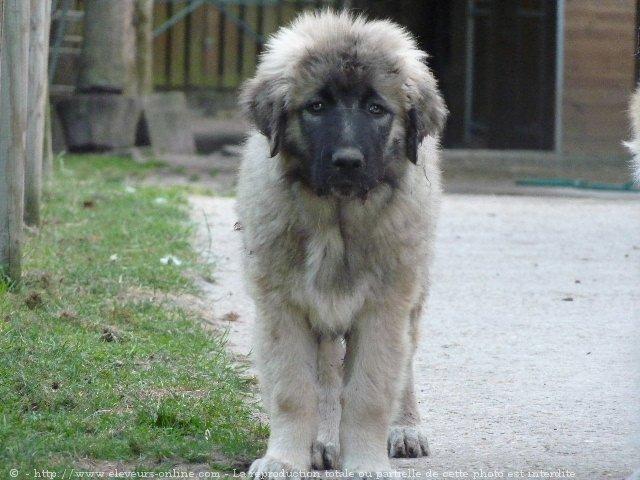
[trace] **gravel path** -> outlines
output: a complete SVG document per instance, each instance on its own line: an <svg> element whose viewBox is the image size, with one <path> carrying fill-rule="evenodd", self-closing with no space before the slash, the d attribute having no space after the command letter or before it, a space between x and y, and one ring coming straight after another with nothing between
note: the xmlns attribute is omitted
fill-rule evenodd
<svg viewBox="0 0 640 480"><path fill-rule="evenodd" d="M438 235L433 289L423 324L423 335L416 368L420 405L433 452L429 459L396 461L395 466L422 471L422 478L533 478L624 479L640 466L640 198L631 194L627 199L526 197L471 195L446 195ZM216 282L203 285L221 325L230 327L230 348L242 355L250 354L252 306L243 288L238 253L240 235L236 230L233 198L192 197L193 215L199 226L197 242L205 257L216 263Z"/></svg>

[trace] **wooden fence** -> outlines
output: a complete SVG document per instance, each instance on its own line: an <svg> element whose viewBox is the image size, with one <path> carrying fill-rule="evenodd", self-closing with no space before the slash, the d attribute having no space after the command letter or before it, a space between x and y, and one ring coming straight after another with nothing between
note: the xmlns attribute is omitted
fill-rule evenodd
<svg viewBox="0 0 640 480"><path fill-rule="evenodd" d="M350 0L154 0L153 15L154 30L153 53L153 86L159 90L226 89L237 87L241 81L252 74L265 39L283 25L289 22L303 10L326 7L343 8ZM54 35L59 41L60 61L55 53L52 64L60 63L60 68L52 68L56 77L53 82L57 90L72 91L77 81L79 49L83 35L81 17L84 7L84 0L57 0L61 6L67 2L73 8L66 25L66 35Z"/></svg>
<svg viewBox="0 0 640 480"><path fill-rule="evenodd" d="M43 158L43 134L45 123L45 102L47 78L48 27L50 20L50 5L48 0L0 0L0 280L7 278L16 284L20 279L22 250L23 220L29 225L38 227L39 219L41 177Z"/></svg>
<svg viewBox="0 0 640 480"><path fill-rule="evenodd" d="M154 23L156 32L169 22L172 26L156 36L154 43L154 82L157 89L165 90L209 88L224 89L237 87L241 81L253 73L265 38L305 9L343 6L344 0L304 0L291 1L261 0L207 1L181 19L179 14L195 0L156 0L154 11ZM170 19L180 18L174 25Z"/></svg>

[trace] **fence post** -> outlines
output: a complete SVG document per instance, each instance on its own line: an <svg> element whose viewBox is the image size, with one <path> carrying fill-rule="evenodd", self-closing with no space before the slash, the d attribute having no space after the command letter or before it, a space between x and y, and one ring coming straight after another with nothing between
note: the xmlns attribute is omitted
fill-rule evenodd
<svg viewBox="0 0 640 480"><path fill-rule="evenodd" d="M0 197L0 273L7 276L14 282L19 282L21 273L21 248L23 224L23 211L24 173L27 107L29 7L29 2L22 0L4 0L4 7L0 69Z"/></svg>
<svg viewBox="0 0 640 480"><path fill-rule="evenodd" d="M47 0L30 0L30 12L28 84L28 103L25 178L25 192L24 219L28 226L39 226L43 168L43 155L46 101L47 97L49 36L50 22L51 2Z"/></svg>

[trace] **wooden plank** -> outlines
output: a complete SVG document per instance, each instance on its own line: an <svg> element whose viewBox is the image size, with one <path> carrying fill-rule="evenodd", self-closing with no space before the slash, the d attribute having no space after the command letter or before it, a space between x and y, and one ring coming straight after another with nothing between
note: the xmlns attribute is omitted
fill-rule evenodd
<svg viewBox="0 0 640 480"><path fill-rule="evenodd" d="M567 0L566 5L566 9L567 15L572 17L576 14L592 15L609 14L616 14L623 13L635 8L635 0Z"/></svg>
<svg viewBox="0 0 640 480"><path fill-rule="evenodd" d="M242 80L243 76L244 56L245 58L247 39L247 35L243 28L236 26L236 29L238 33L238 40L236 52L236 71L237 77L236 86ZM240 4L237 9L238 9L238 19L242 22L246 22L246 5Z"/></svg>
<svg viewBox="0 0 640 480"><path fill-rule="evenodd" d="M270 6L264 8L264 17L262 29L262 34L266 37L274 33L282 26L280 23L283 20L278 18L279 12L281 16L281 14L276 6Z"/></svg>
<svg viewBox="0 0 640 480"><path fill-rule="evenodd" d="M183 88L186 79L185 76L185 21L184 19L180 21L170 29L172 39L170 53L171 53L170 78L170 86L174 88ZM186 8L184 4L179 1L174 8L174 15L184 8Z"/></svg>
<svg viewBox="0 0 640 480"><path fill-rule="evenodd" d="M220 10L218 20L218 26L216 31L217 43L216 48L218 53L217 66L216 68L217 86L222 88L224 84L225 68L225 62L227 41L226 32L226 24L227 26L226 14Z"/></svg>
<svg viewBox="0 0 640 480"><path fill-rule="evenodd" d="M32 226L40 226L40 211L42 180L45 115L47 92L49 37L51 8L50 1L30 0L30 12L28 84L28 102L26 148L24 218L26 224Z"/></svg>
<svg viewBox="0 0 640 480"><path fill-rule="evenodd" d="M243 75L243 79L252 75L255 69L257 56L259 51L256 40L249 36L245 36L245 44L243 62L243 67L242 71ZM264 10L264 8L258 5L254 5L247 8L246 20L253 30L260 33L262 27L258 22L262 20L262 16L259 10Z"/></svg>
<svg viewBox="0 0 640 480"><path fill-rule="evenodd" d="M135 24L136 36L136 67L137 89L139 95L145 95L150 94L153 90L153 0L136 0L135 7L135 12L136 20Z"/></svg>
<svg viewBox="0 0 640 480"><path fill-rule="evenodd" d="M597 106L601 106L604 108L611 108L611 106L619 105L623 105L625 109L629 99L629 92L623 89L615 88L608 88L604 87L600 88L596 87L590 88L578 88L572 89L566 97L569 101L576 101L588 107Z"/></svg>
<svg viewBox="0 0 640 480"><path fill-rule="evenodd" d="M26 149L27 96L28 80L28 53L29 17L30 3L23 0L4 0L3 34L0 74L0 146L0 181L0 274L4 275L14 282L19 282L21 273L24 191L24 168Z"/></svg>
<svg viewBox="0 0 640 480"><path fill-rule="evenodd" d="M299 13L301 9L299 2L288 1L283 5L281 14L282 16L282 24L285 25L289 24Z"/></svg>
<svg viewBox="0 0 640 480"><path fill-rule="evenodd" d="M158 87L163 86L167 83L166 72L166 52L167 40L166 33L154 38L153 43L153 64L154 86ZM167 5L163 4L155 3L154 6L153 21L154 29L163 24L166 20Z"/></svg>
<svg viewBox="0 0 640 480"><path fill-rule="evenodd" d="M564 92L563 103L564 144L566 153L608 153L616 155L624 153L619 143L629 129L626 114L628 97L634 85L635 67L634 53L636 46L635 24L636 0L567 0L566 8Z"/></svg>
<svg viewBox="0 0 640 480"><path fill-rule="evenodd" d="M218 32L218 28L220 21L220 14L218 10L210 5L204 6L204 25L203 44L202 48L203 52L203 71L205 78L204 86L214 87L219 85L218 70L219 54L218 41L219 37Z"/></svg>
<svg viewBox="0 0 640 480"><path fill-rule="evenodd" d="M191 14L191 35L189 39L189 50L190 54L189 67L189 77L192 85L196 87L201 87L205 86L205 77L203 73L203 39L205 27L204 22L204 5Z"/></svg>
<svg viewBox="0 0 640 480"><path fill-rule="evenodd" d="M184 45L183 56L183 71L184 73L183 88L188 88L192 85L191 68L192 53L191 49L192 43L192 31L193 25L191 13L184 18L184 28L183 39Z"/></svg>
<svg viewBox="0 0 640 480"><path fill-rule="evenodd" d="M224 39L225 43L224 54L224 64L223 87L232 88L238 86L237 59L240 41L240 36L239 27L232 21L227 18L225 25L225 34ZM239 13L239 7L229 5L226 7L229 12L237 17Z"/></svg>

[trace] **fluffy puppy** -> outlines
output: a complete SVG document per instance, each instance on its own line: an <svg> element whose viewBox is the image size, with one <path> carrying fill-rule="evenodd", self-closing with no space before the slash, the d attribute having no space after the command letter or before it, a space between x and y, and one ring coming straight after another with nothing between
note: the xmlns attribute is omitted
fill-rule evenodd
<svg viewBox="0 0 640 480"><path fill-rule="evenodd" d="M255 128L245 145L238 190L238 212L243 228L245 274L256 306L255 353L264 403L269 413L271 432L265 457L254 461L249 473L260 477L274 472L341 467L354 472L389 472L389 456L422 456L428 453L414 396L412 374L421 311L426 297L435 225L441 191L438 164L438 137L448 114L434 78L424 61L426 57L406 30L390 21L370 21L347 13L324 12L304 14L269 40L255 76L242 87L241 106Z"/></svg>

